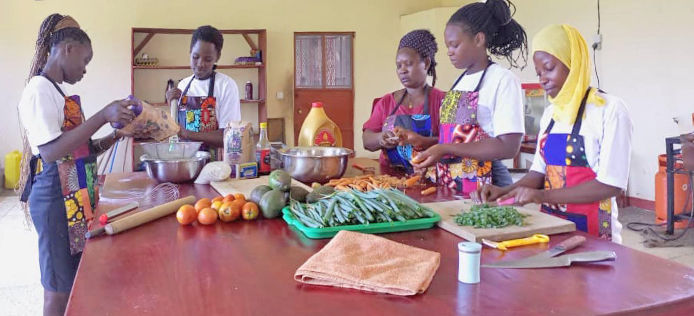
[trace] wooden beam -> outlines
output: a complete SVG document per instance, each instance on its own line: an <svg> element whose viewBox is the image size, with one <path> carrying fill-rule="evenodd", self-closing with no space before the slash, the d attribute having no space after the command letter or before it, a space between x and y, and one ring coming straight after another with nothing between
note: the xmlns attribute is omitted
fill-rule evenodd
<svg viewBox="0 0 694 316"><path fill-rule="evenodd" d="M256 50L257 51L258 49L256 45L247 33L242 34L242 35L252 50Z"/></svg>
<svg viewBox="0 0 694 316"><path fill-rule="evenodd" d="M148 33L147 35L139 45L134 49L133 54L133 58L139 54L139 53L143 48L152 38L155 34L153 33Z"/></svg>

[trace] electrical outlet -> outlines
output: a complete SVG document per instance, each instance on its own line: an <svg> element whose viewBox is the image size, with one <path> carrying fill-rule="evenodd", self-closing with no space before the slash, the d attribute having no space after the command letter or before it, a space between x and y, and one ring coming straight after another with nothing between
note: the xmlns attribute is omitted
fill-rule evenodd
<svg viewBox="0 0 694 316"><path fill-rule="evenodd" d="M276 98L279 100L282 100L284 97L284 93L282 91L278 91L276 94Z"/></svg>
<svg viewBox="0 0 694 316"><path fill-rule="evenodd" d="M598 50L600 50L602 47L602 35L600 34L597 34L593 35L593 43L592 45L593 49Z"/></svg>

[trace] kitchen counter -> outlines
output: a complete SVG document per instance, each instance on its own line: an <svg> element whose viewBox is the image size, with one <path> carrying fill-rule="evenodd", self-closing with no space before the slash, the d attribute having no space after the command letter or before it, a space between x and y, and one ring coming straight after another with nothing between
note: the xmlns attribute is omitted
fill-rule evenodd
<svg viewBox="0 0 694 316"><path fill-rule="evenodd" d="M98 237L87 242L67 309L67 315L337 315L345 314L424 315L482 314L487 315L537 315L541 314L576 315L627 312L631 315L672 314L691 314L694 309L694 269L613 243L588 236L580 232L552 236L550 245L525 246L505 253L485 247L482 253L482 263L525 257L545 250L550 246L574 235L584 235L587 239L585 244L572 252L594 250L614 250L618 256L615 262L579 265L566 268L542 269L481 269L481 283L473 285L459 283L457 279L458 259L457 243L462 239L439 228L379 235L391 240L441 253L441 264L428 290L420 295L406 297L362 292L357 290L307 285L294 281L293 276L297 268L330 240L310 240L280 219L219 223L209 226L180 226L172 215L117 235ZM199 198L218 196L217 192L207 185L185 184L180 186L181 196L192 194ZM125 204L128 200L103 198L96 211L97 215ZM126 175L134 180L146 177L142 172ZM450 199L446 192L427 199ZM161 198L155 198L154 203L166 202Z"/></svg>

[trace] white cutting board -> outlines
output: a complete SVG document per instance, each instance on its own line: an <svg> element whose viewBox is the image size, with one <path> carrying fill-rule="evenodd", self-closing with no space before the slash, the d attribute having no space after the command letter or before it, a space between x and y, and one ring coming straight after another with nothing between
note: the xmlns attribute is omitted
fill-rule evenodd
<svg viewBox="0 0 694 316"><path fill-rule="evenodd" d="M269 176L261 176L261 177L250 179L230 179L225 181L217 182L211 182L210 184L220 195L224 196L230 194L241 193L248 197L254 188L260 185L269 185ZM312 189L308 186L292 178L291 186L297 186L302 187L310 192Z"/></svg>
<svg viewBox="0 0 694 316"><path fill-rule="evenodd" d="M549 235L575 231L575 224L570 221L554 216L540 212L538 205L521 207L514 207L521 213L529 215L526 219L526 226L517 226L513 225L502 228L490 229L475 228L471 226L459 226L454 219L454 215L459 214L463 211L469 211L473 204L471 200L456 200L443 202L425 203L423 205L427 206L436 212L441 216L441 221L437 223L439 227L456 235L470 241L480 242L482 238L494 241L500 241L526 237L536 234L544 234Z"/></svg>

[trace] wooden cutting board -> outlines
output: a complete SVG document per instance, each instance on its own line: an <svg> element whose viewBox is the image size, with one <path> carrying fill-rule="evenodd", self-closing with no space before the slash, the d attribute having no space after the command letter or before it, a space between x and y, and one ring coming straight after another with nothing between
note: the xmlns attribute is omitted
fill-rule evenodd
<svg viewBox="0 0 694 316"><path fill-rule="evenodd" d="M437 225L443 229L467 240L471 241L480 242L482 238L494 241L500 241L526 237L536 234L544 234L549 235L575 231L575 223L564 219L540 212L537 205L533 206L515 207L519 212L529 215L526 219L526 225L522 227L518 226L508 226L503 228L489 229L477 229L471 226L460 226L456 224L453 216L461 213L461 211L469 211L473 204L470 200L458 200L452 201L429 203L422 204L429 207L440 215L442 219Z"/></svg>
<svg viewBox="0 0 694 316"><path fill-rule="evenodd" d="M219 182L211 182L210 184L220 195L224 196L230 194L241 193L248 197L254 188L260 185L268 185L269 181L269 176L262 176L257 178L251 179L230 179L225 181ZM308 186L292 178L292 186L297 186L302 187L310 192L312 189Z"/></svg>

